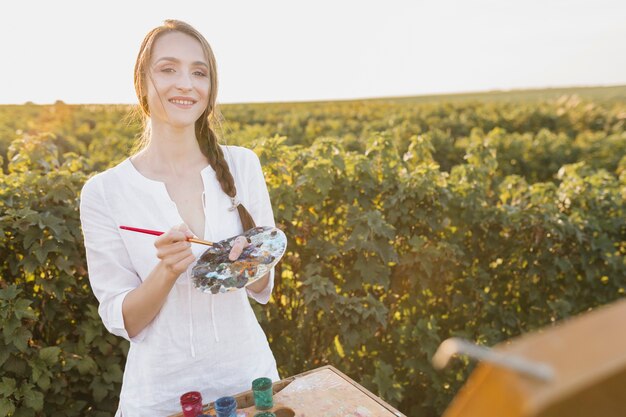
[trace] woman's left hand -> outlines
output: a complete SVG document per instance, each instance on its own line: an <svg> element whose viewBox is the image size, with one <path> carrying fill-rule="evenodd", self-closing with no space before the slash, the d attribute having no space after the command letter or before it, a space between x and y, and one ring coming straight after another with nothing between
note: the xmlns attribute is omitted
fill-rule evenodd
<svg viewBox="0 0 626 417"><path fill-rule="evenodd" d="M248 240L243 236L238 236L233 242L231 250L229 254L229 261L233 261L237 260L243 251L249 244Z"/></svg>

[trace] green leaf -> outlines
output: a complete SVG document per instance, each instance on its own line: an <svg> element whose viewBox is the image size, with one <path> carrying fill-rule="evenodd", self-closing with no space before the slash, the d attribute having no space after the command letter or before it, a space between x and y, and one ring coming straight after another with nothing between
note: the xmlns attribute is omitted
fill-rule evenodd
<svg viewBox="0 0 626 417"><path fill-rule="evenodd" d="M18 285L12 284L3 289L0 289L0 300L10 300L15 298L18 294L22 292L23 291L16 286Z"/></svg>
<svg viewBox="0 0 626 417"><path fill-rule="evenodd" d="M51 378L47 375L41 375L37 381L36 382L37 385L45 391L49 389L51 382Z"/></svg>
<svg viewBox="0 0 626 417"><path fill-rule="evenodd" d="M50 365L54 365L58 361L58 357L61 351L60 347L55 346L43 347L39 352L39 356L46 364Z"/></svg>
<svg viewBox="0 0 626 417"><path fill-rule="evenodd" d="M402 396L403 390L400 384L396 382L394 377L395 373L392 366L382 361L378 360L376 362L376 369L374 374L373 381L377 386L379 395L388 401L398 402L402 400Z"/></svg>
<svg viewBox="0 0 626 417"><path fill-rule="evenodd" d="M17 329L14 333L12 342L17 349L22 352L26 351L28 347L28 342L32 336L31 332L25 328L22 327Z"/></svg>
<svg viewBox="0 0 626 417"><path fill-rule="evenodd" d="M0 396L7 397L13 395L16 389L16 383L15 379L6 377L2 377L2 379L0 383Z"/></svg>
<svg viewBox="0 0 626 417"><path fill-rule="evenodd" d="M92 358L88 356L84 357L78 361L77 367L81 375L83 375L94 372L97 368L96 364Z"/></svg>
<svg viewBox="0 0 626 417"><path fill-rule="evenodd" d="M24 235L23 240L23 245L24 249L29 250L33 244L37 239L41 238L41 231L33 228L27 231Z"/></svg>
<svg viewBox="0 0 626 417"><path fill-rule="evenodd" d="M15 316L19 319L26 318L30 319L34 319L35 315L33 311L28 307L32 304L31 300L24 299L20 299L15 302L14 307Z"/></svg>
<svg viewBox="0 0 626 417"><path fill-rule="evenodd" d="M15 412L15 406L11 400L7 398L0 398L0 415L5 416L7 416Z"/></svg>
<svg viewBox="0 0 626 417"><path fill-rule="evenodd" d="M7 360L10 356L10 353L8 347L4 346L6 347L0 348L0 370L2 366Z"/></svg>
<svg viewBox="0 0 626 417"><path fill-rule="evenodd" d="M108 384L104 384L100 378L96 378L90 385L94 396L94 401L98 402L102 401L107 395L109 392L109 388Z"/></svg>
<svg viewBox="0 0 626 417"><path fill-rule="evenodd" d="M31 408L35 411L41 411L43 407L44 394L35 389L26 387L28 388L23 389L23 401L26 406Z"/></svg>
<svg viewBox="0 0 626 417"><path fill-rule="evenodd" d="M8 341L12 339L13 335L17 329L21 326L21 321L16 317L14 316L9 318L3 323L3 327L2 331L4 339Z"/></svg>

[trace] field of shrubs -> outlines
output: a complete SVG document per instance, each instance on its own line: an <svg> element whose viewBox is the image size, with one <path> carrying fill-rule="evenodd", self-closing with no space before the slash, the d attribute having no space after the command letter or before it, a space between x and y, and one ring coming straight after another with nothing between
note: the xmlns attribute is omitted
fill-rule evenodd
<svg viewBox="0 0 626 417"><path fill-rule="evenodd" d="M527 94L505 94L311 103L243 104L221 106L224 117L220 131L225 143L250 147L260 156L278 224L289 238L288 252L277 267L276 284L270 304L253 306L269 340L283 378L330 363L410 416L439 417L470 373L474 363L458 359L446 371L434 371L430 361L441 340L457 335L488 346L624 297L626 280L626 87ZM127 159L141 127L133 105L69 105L59 102L52 105L0 105L0 416L111 416L116 408L128 343L106 332L98 316L97 303L89 287L78 212L79 192L87 177Z"/></svg>

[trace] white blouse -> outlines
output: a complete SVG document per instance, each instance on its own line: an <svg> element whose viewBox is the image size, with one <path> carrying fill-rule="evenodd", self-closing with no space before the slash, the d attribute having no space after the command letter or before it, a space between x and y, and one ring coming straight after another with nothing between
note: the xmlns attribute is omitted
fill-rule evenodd
<svg viewBox="0 0 626 417"><path fill-rule="evenodd" d="M203 293L192 287L190 280L191 267L177 279L160 311L151 323L135 337L130 338L125 328L122 313L122 304L126 295L142 283L158 262L153 236L118 229L122 225L165 231L183 222L175 203L171 200L164 183L146 178L127 159L118 165L89 179L81 191L80 214L86 250L90 284L99 303L99 313L106 328L112 333L130 340L130 348L125 368L117 416L133 417L150 416L164 416L181 411L179 396L188 391L201 391L205 403L225 395L230 395L250 389L252 379L263 376L279 380L275 361L265 336L248 301L248 296L263 304L269 302L274 280L272 269L268 286L258 294L245 289L215 295ZM274 226L272 208L258 157L249 149L224 145L223 149L237 188L237 197L248 210L258 226ZM240 234L243 230L237 211L230 211L231 199L223 192L213 169L209 166L201 171L204 186L203 203L205 214L204 240L217 241ZM192 250L197 257L207 248L193 243Z"/></svg>

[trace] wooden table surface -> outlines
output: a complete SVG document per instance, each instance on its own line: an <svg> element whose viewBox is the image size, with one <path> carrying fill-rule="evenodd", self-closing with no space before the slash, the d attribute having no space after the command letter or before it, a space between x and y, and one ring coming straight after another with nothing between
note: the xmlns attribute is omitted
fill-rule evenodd
<svg viewBox="0 0 626 417"><path fill-rule="evenodd" d="M278 381L273 384L274 398L274 406L271 410L279 417L305 417L309 416L338 417L405 417L404 415L335 368L329 365ZM239 412L244 411L248 417L253 417L258 411L254 405L253 395L250 390L233 396L237 399ZM204 412L214 414L213 403L204 406ZM181 412L170 417L183 417Z"/></svg>

